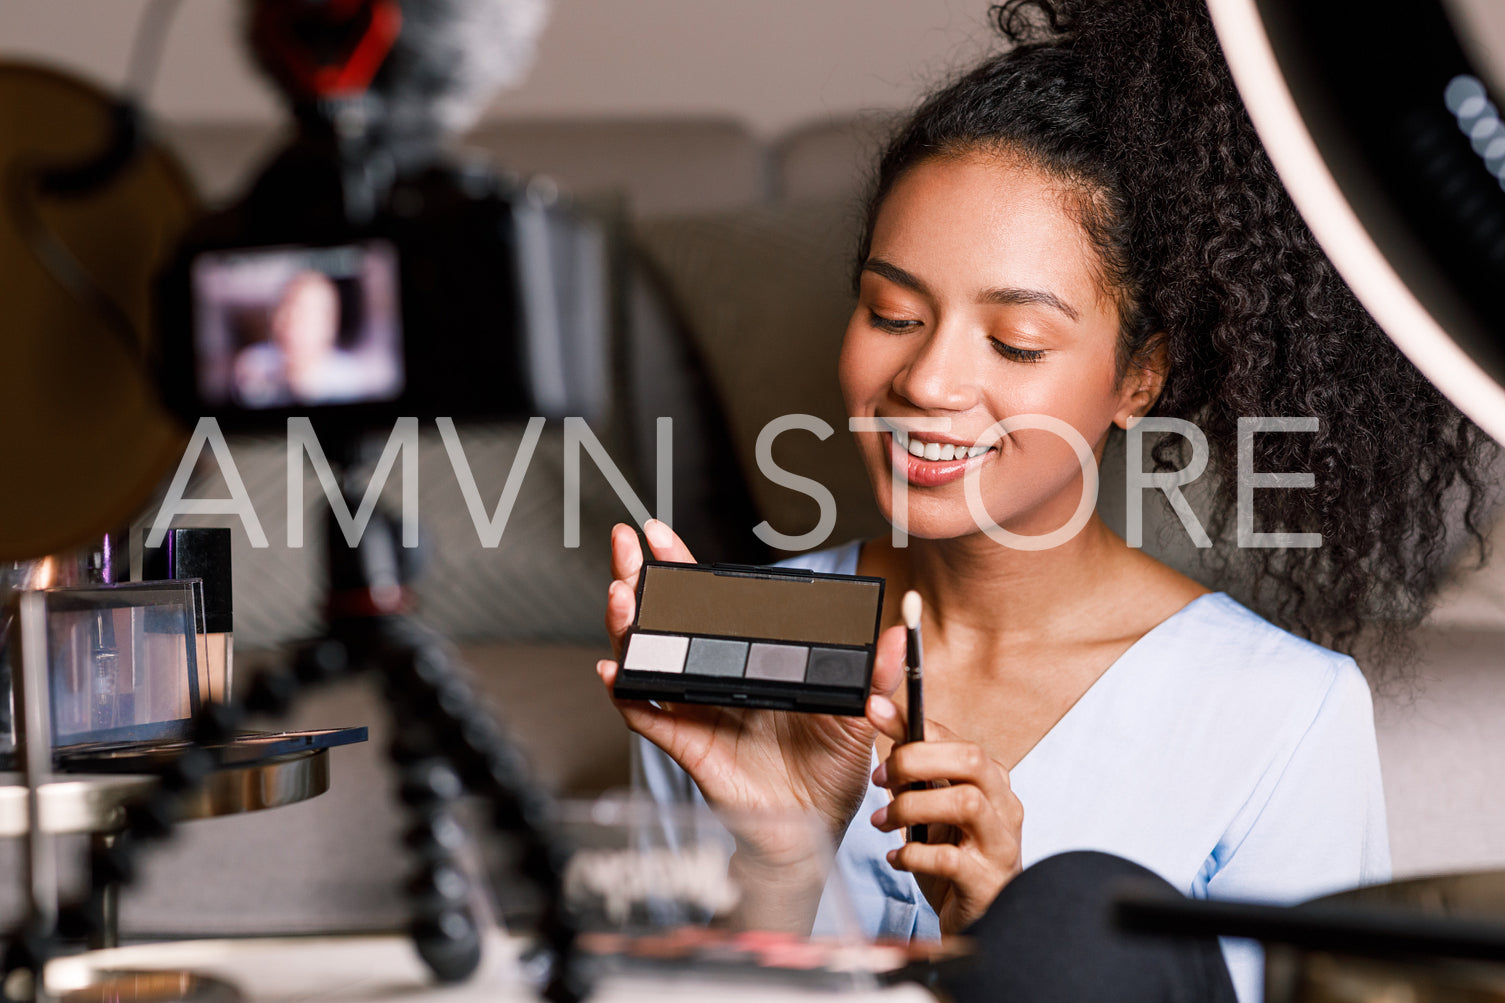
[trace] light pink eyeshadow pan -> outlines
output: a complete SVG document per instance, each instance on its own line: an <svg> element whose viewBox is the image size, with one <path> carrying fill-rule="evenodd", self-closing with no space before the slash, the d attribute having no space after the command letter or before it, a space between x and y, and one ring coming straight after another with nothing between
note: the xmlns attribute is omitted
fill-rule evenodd
<svg viewBox="0 0 1505 1003"><path fill-rule="evenodd" d="M683 673L689 642L689 637L674 635L661 635L637 633L631 637L623 662L623 668L627 670L672 673Z"/></svg>

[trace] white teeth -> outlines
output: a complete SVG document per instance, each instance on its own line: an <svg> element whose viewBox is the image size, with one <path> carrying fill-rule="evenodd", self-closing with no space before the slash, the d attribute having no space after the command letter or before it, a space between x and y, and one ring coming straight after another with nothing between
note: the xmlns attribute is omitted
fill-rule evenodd
<svg viewBox="0 0 1505 1003"><path fill-rule="evenodd" d="M916 457L932 461L944 461L975 458L989 452L991 447L979 445L968 447L959 445L923 442L913 439L908 432L895 426L890 426L890 430L897 445Z"/></svg>

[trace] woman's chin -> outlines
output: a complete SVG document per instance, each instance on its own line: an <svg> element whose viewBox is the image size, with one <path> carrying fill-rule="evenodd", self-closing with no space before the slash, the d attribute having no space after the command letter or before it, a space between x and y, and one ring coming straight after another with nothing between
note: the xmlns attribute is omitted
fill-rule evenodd
<svg viewBox="0 0 1505 1003"><path fill-rule="evenodd" d="M1066 524L1075 507L1066 505L1064 500L1057 504L1028 504L1026 500L1014 499L1014 503L1002 511L984 512L981 526L960 490L945 493L945 497L914 491L908 493L906 514L902 519L897 517L888 484L875 493L879 511L889 525L897 527L912 540L941 541L972 539L991 542L988 531L1000 528L1015 536L1028 537L1050 534Z"/></svg>
<svg viewBox="0 0 1505 1003"><path fill-rule="evenodd" d="M968 513L931 513L912 508L907 519L902 521L895 518L891 509L884 509L883 514L889 525L898 528L911 540L932 541L959 540L972 537L984 538L984 534Z"/></svg>

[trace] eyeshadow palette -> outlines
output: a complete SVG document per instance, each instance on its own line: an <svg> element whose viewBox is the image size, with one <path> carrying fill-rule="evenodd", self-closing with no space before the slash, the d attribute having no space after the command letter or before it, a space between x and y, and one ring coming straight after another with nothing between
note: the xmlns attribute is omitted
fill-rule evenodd
<svg viewBox="0 0 1505 1003"><path fill-rule="evenodd" d="M617 697L853 715L862 715L868 693L882 608L883 578L817 573L801 569L646 562L639 576L636 620L628 635L614 689Z"/></svg>

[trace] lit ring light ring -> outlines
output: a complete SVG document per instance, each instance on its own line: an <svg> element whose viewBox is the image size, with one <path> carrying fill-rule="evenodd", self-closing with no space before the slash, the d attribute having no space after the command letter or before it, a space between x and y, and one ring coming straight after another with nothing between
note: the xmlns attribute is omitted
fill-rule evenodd
<svg viewBox="0 0 1505 1003"><path fill-rule="evenodd" d="M1360 301L1415 366L1470 418L1496 440L1505 443L1505 390L1477 360L1460 346L1439 317L1437 289L1425 304L1377 243L1324 158L1283 74L1260 9L1279 13L1279 4L1254 0L1209 0L1209 6L1226 58L1250 116L1269 155L1294 202L1328 256ZM1370 8L1364 16L1375 20L1395 16L1393 11ZM1441 82L1433 95L1439 113L1447 114ZM1486 173L1482 160L1478 172Z"/></svg>

